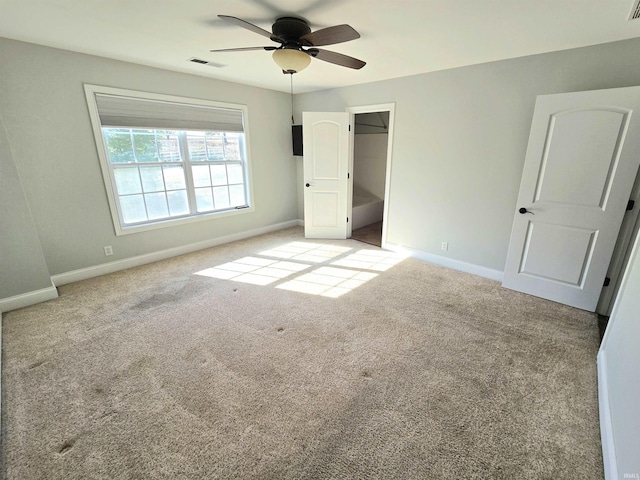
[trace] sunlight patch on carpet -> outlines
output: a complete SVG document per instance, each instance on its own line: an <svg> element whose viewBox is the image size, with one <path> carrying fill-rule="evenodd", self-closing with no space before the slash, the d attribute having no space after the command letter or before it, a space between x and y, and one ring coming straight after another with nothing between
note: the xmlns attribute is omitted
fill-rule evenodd
<svg viewBox="0 0 640 480"><path fill-rule="evenodd" d="M292 242L278 247L277 248L265 251L259 253L259 255L279 258L283 258L313 263L321 263L341 255L353 249L348 247L301 242Z"/></svg>
<svg viewBox="0 0 640 480"><path fill-rule="evenodd" d="M302 293L337 298L357 288L407 258L407 255L387 251L362 249L352 254L353 248L336 245L297 241L286 244L210 268L204 269L194 274L222 280L228 280L262 286L271 285L276 288ZM309 272L302 272L312 268L316 268Z"/></svg>
<svg viewBox="0 0 640 480"><path fill-rule="evenodd" d="M361 250L342 259L337 260L331 263L332 265L350 268L354 268L378 271L385 271L407 258L407 256L393 252L366 250Z"/></svg>
<svg viewBox="0 0 640 480"><path fill-rule="evenodd" d="M299 292L336 298L360 286L366 282L378 276L378 273L366 272L328 267L322 267L309 273L303 275L276 287L277 288Z"/></svg>
<svg viewBox="0 0 640 480"><path fill-rule="evenodd" d="M231 280L258 285L268 285L283 278L311 267L311 265L291 262L265 259L254 257L244 257L244 258L231 262L226 263L213 268L209 268L195 273L197 275L226 280Z"/></svg>

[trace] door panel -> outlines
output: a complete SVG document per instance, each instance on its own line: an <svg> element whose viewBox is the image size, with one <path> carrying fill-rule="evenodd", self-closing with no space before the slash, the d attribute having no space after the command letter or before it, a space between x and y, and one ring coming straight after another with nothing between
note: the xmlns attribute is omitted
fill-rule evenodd
<svg viewBox="0 0 640 480"><path fill-rule="evenodd" d="M562 112L551 116L549 132L547 138L547 145L538 178L538 187L534 201L540 200L557 203L604 207L604 203L611 186L611 182L620 151L620 140L627 128L630 111L581 110L581 111ZM573 182L567 182L567 177L573 178ZM575 167L582 164L582 168Z"/></svg>
<svg viewBox="0 0 640 480"><path fill-rule="evenodd" d="M537 98L506 264L503 286L591 311L595 310L640 161L640 87L541 96Z"/></svg>
<svg viewBox="0 0 640 480"><path fill-rule="evenodd" d="M347 238L347 224L349 145L349 117L347 113L337 112L303 112L303 164L305 188L304 188L305 237L310 238L325 238L342 239Z"/></svg>
<svg viewBox="0 0 640 480"><path fill-rule="evenodd" d="M594 231L561 225L529 222L525 246L525 253L522 257L520 269L521 274L552 280L574 286L580 286L584 279L584 274L593 250L594 239L596 234ZM565 261L559 262L547 252L554 251Z"/></svg>
<svg viewBox="0 0 640 480"><path fill-rule="evenodd" d="M339 215L340 211L339 204L339 195L335 192L325 192L313 190L310 193L312 200L312 211L315 213L310 221L313 228L324 228L328 227L333 228L339 227Z"/></svg>
<svg viewBox="0 0 640 480"><path fill-rule="evenodd" d="M311 127L314 138L312 145L313 151L313 173L312 180L339 180L340 166L340 126L342 125L326 121L316 121ZM331 141L335 139L339 141Z"/></svg>

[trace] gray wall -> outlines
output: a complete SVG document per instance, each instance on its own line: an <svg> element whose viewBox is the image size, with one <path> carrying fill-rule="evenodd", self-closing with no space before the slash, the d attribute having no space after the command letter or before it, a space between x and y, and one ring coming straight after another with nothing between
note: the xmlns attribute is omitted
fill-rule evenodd
<svg viewBox="0 0 640 480"><path fill-rule="evenodd" d="M0 38L0 114L4 119L6 134L42 246L49 272L56 274L254 229L302 217L301 161L290 154L289 99L287 94L8 40ZM300 95L296 96L297 118L302 111L344 111L346 107L395 102L396 110L387 241L497 270L503 270L535 97L540 94L640 85L640 38L591 47L564 51ZM243 104L248 105L256 212L250 214L115 237L82 87L83 82ZM114 257L104 257L102 246L113 245ZM14 266L22 265L20 255L10 255ZM440 242L449 241L449 252L440 251Z"/></svg>
<svg viewBox="0 0 640 480"><path fill-rule="evenodd" d="M348 107L395 102L395 127L393 144L387 241L432 254L443 255L468 263L503 271L536 96L544 94L640 85L640 38L626 41L515 59L348 87L298 95L295 104L300 111L343 111ZM449 252L440 251L441 241L449 241Z"/></svg>
<svg viewBox="0 0 640 480"><path fill-rule="evenodd" d="M354 136L354 154L353 177L354 185L358 185L381 199L385 199L385 181L387 156L388 134L384 133L360 134L356 133Z"/></svg>
<svg viewBox="0 0 640 480"><path fill-rule="evenodd" d="M4 119L8 140L40 238L48 269L52 275L238 233L297 219L296 163L291 154L290 99L287 94L50 48L0 38L0 113ZM87 83L247 105L248 113L255 212L116 237L110 214L82 84ZM16 251L11 253L11 268L21 268L25 261L24 255ZM107 245L113 246L114 256L106 258L102 248ZM12 234L21 237L23 227L16 225Z"/></svg>
<svg viewBox="0 0 640 480"><path fill-rule="evenodd" d="M38 236L15 165L10 147L8 143L3 122L0 115L0 299L16 296L21 294L51 287L51 281Z"/></svg>

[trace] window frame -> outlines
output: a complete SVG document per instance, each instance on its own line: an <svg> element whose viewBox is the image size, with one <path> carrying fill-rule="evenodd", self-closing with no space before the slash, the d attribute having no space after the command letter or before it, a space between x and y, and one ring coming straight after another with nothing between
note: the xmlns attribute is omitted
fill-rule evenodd
<svg viewBox="0 0 640 480"><path fill-rule="evenodd" d="M253 181L251 163L248 117L248 110L246 105L234 104L208 100L154 93L88 84L84 84L85 93L103 179L115 233L118 236L197 222L208 221L213 219L255 212L253 190ZM108 94L147 100L238 110L242 112L244 141L241 147L244 151L245 190L247 199L247 207L226 210L197 213L190 213L184 216L164 218L131 225L125 225L118 205L118 192L106 145L106 140L103 133L95 94ZM194 183L186 178L192 177L191 166L199 163L195 161L186 163L184 156L181 161L185 171L185 180L187 184L187 194L190 199L195 193ZM140 168L141 164L131 164ZM178 127L174 130L183 130ZM143 129L150 129L145 127L139 127Z"/></svg>

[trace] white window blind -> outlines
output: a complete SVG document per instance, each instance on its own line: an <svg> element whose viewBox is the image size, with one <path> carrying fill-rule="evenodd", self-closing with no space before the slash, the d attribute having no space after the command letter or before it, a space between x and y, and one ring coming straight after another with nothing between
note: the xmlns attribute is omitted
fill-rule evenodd
<svg viewBox="0 0 640 480"><path fill-rule="evenodd" d="M102 127L132 127L158 129L189 130L226 132L243 132L243 112L239 110L182 103L152 100L107 94L96 93L95 98Z"/></svg>

